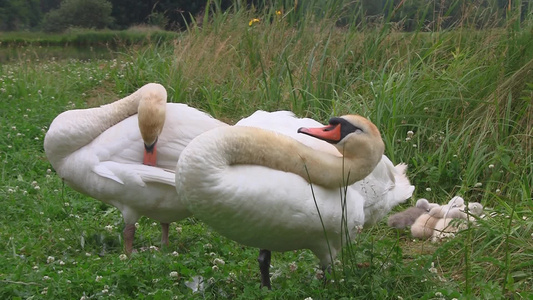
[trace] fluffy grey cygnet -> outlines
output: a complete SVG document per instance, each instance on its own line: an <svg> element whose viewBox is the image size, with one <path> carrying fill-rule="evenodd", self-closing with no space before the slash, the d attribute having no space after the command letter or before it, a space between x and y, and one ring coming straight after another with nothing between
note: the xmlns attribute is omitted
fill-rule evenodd
<svg viewBox="0 0 533 300"><path fill-rule="evenodd" d="M421 214L428 213L432 208L440 206L434 203L430 203L427 199L421 198L416 203L415 207L411 207L401 212L391 215L388 220L388 226L399 229L403 229L412 225Z"/></svg>

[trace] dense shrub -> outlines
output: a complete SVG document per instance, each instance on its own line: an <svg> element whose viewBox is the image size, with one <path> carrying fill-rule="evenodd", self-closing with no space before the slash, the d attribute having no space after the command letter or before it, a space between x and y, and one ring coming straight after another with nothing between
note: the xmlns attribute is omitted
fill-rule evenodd
<svg viewBox="0 0 533 300"><path fill-rule="evenodd" d="M52 10L45 15L42 26L43 26L43 30L50 32L59 32L71 27L76 27L100 29L106 28L113 23L113 19L111 16L112 7L111 3L106 0L64 0L58 9Z"/></svg>

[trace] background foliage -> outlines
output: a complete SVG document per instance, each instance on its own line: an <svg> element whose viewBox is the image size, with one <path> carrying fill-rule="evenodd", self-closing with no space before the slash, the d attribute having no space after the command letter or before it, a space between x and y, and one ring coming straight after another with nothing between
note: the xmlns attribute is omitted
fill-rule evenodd
<svg viewBox="0 0 533 300"><path fill-rule="evenodd" d="M266 1L250 0L246 1L234 0L202 1L174 0L137 0L133 1L121 0L92 0L88 1L72 0L2 0L0 4L0 31L34 30L61 31L69 27L124 29L141 24L157 25L162 28L175 30L184 28L193 21L202 23L205 11L249 8L260 11L267 7L296 12L290 16L294 19L310 13L316 17L337 16L338 25L370 23L379 24L383 20L397 23L400 29L409 31L420 30L438 30L459 25L467 24L485 28L489 24L494 27L504 25L509 13L519 11L519 21L525 20L533 4L527 0L454 0L450 1L432 0L379 0L345 1L341 0L329 1L297 1L291 0ZM90 4L93 9L83 9Z"/></svg>

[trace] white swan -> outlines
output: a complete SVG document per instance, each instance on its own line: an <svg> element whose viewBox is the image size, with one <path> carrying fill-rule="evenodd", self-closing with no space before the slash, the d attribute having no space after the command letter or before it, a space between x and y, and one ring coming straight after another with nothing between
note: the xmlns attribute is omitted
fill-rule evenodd
<svg viewBox="0 0 533 300"><path fill-rule="evenodd" d="M204 113L183 104L166 103L166 119L162 123L150 109L143 108L142 103L156 103L155 111L161 108L157 103L166 102L167 92L160 84L147 84L129 96L102 107L67 111L56 117L52 123L45 137L44 144L45 153L56 172L73 189L118 208L122 213L125 223L124 235L126 252L131 254L136 221L142 216L146 216L162 223L162 243L168 243L168 223L190 216L190 213L182 203L175 190L174 171L179 154L192 139L201 133L224 124ZM144 128L148 135L155 133L158 147L157 167L143 165L143 140L138 126L145 127L146 122L138 124L137 111L139 107L153 117L147 117L159 124L151 129ZM147 146L152 141L146 141ZM158 128L164 124L163 129Z"/></svg>
<svg viewBox="0 0 533 300"><path fill-rule="evenodd" d="M267 113L259 112L240 122L236 125L258 126L280 132L286 132L318 150L305 147L287 136L253 128L241 128L235 127L213 130L198 137L183 151L178 164L176 175L176 185L184 194L188 208L199 218L219 232L229 238L246 245L261 248L259 260L261 272L261 284L270 288L269 269L271 251L284 251L298 249L311 249L320 260L322 267L326 269L341 247L341 220L343 212L339 187L342 181L351 184L369 174L382 157L384 146L377 128L369 121L361 117L334 118L329 126L319 130L301 129L306 133L338 143L336 148L322 141L295 132L300 126L321 124L309 119L298 119L288 112ZM346 228L352 237L365 222L365 201L359 192L349 190L346 199ZM348 161L355 156L357 161L365 166L359 169ZM322 167L318 164L324 156L332 167ZM309 178L314 183L313 190L308 182ZM339 151L345 153L345 158L341 157ZM345 164L344 174L342 170L343 159ZM323 229L320 216L324 224Z"/></svg>

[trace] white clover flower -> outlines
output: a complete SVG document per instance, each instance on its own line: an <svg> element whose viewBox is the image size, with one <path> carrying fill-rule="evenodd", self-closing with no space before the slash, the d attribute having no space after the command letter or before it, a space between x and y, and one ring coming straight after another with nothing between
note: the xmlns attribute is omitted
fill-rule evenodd
<svg viewBox="0 0 533 300"><path fill-rule="evenodd" d="M154 222L150 225L155 226L159 225L155 222Z"/></svg>
<svg viewBox="0 0 533 300"><path fill-rule="evenodd" d="M113 230L113 226L111 225L106 225L105 228L105 230L111 233Z"/></svg>
<svg viewBox="0 0 533 300"><path fill-rule="evenodd" d="M405 141L410 141L411 139L411 137L407 137L406 136Z"/></svg>
<svg viewBox="0 0 533 300"><path fill-rule="evenodd" d="M41 292L41 294L46 295L48 291L48 288L46 287L45 286Z"/></svg>
<svg viewBox="0 0 533 300"><path fill-rule="evenodd" d="M178 272L174 271L170 272L169 276L173 278L177 278L178 276Z"/></svg>
<svg viewBox="0 0 533 300"><path fill-rule="evenodd" d="M106 294L110 291L107 289L103 289L102 292L104 294Z"/></svg>
<svg viewBox="0 0 533 300"><path fill-rule="evenodd" d="M414 132L410 130L407 132L407 136L410 137L412 137L414 134Z"/></svg>
<svg viewBox="0 0 533 300"><path fill-rule="evenodd" d="M178 257L179 255L180 254L176 251L173 251L172 254L172 256Z"/></svg>
<svg viewBox="0 0 533 300"><path fill-rule="evenodd" d="M296 263L297 262L291 262L289 265L289 270L292 272L296 271L298 267Z"/></svg>
<svg viewBox="0 0 533 300"><path fill-rule="evenodd" d="M182 233L182 227L179 226L177 227L176 228L177 233Z"/></svg>
<svg viewBox="0 0 533 300"><path fill-rule="evenodd" d="M480 182L477 183L473 186L476 188L482 187L482 183Z"/></svg>
<svg viewBox="0 0 533 300"><path fill-rule="evenodd" d="M47 263L49 264L55 261L55 258L52 256L48 256L47 259Z"/></svg>
<svg viewBox="0 0 533 300"><path fill-rule="evenodd" d="M85 256L90 257L92 254L88 252L87 253L86 251Z"/></svg>
<svg viewBox="0 0 533 300"><path fill-rule="evenodd" d="M487 167L490 169L494 168L494 164L491 164Z"/></svg>
<svg viewBox="0 0 533 300"><path fill-rule="evenodd" d="M65 262L61 260L59 261L59 265L65 265Z"/></svg>
<svg viewBox="0 0 533 300"><path fill-rule="evenodd" d="M501 191L500 189L496 189L495 191L498 195Z"/></svg>
<svg viewBox="0 0 533 300"><path fill-rule="evenodd" d="M119 257L120 260L123 261L127 259L127 255L125 254L120 254Z"/></svg>
<svg viewBox="0 0 533 300"><path fill-rule="evenodd" d="M43 280L45 280L46 281L51 279L49 276L45 275L44 277L43 275Z"/></svg>
<svg viewBox="0 0 533 300"><path fill-rule="evenodd" d="M40 185L39 187L38 185L33 188L36 190L40 190Z"/></svg>
<svg viewBox="0 0 533 300"><path fill-rule="evenodd" d="M225 265L225 261L219 258L215 258L213 261L214 264L217 265L221 266Z"/></svg>
<svg viewBox="0 0 533 300"><path fill-rule="evenodd" d="M212 268L212 270L216 272L217 270L218 272L219 268L217 265L213 265Z"/></svg>
<svg viewBox="0 0 533 300"><path fill-rule="evenodd" d="M97 275L95 279L96 282L98 282L102 280L104 278L102 276L98 275Z"/></svg>
<svg viewBox="0 0 533 300"><path fill-rule="evenodd" d="M209 243L206 244L202 247L205 249L211 249L212 247L213 246Z"/></svg>
<svg viewBox="0 0 533 300"><path fill-rule="evenodd" d="M444 295L440 292L436 292L435 295L437 297L441 297Z"/></svg>
<svg viewBox="0 0 533 300"><path fill-rule="evenodd" d="M325 278L324 277L324 271L320 269L317 269L315 273L315 278L320 280L321 279Z"/></svg>
<svg viewBox="0 0 533 300"><path fill-rule="evenodd" d="M431 191L431 188L427 187L429 188L426 188L426 191L429 192Z"/></svg>
<svg viewBox="0 0 533 300"><path fill-rule="evenodd" d="M135 224L135 228L137 229L141 226L140 225L137 221Z"/></svg>
<svg viewBox="0 0 533 300"><path fill-rule="evenodd" d="M431 265L432 266L428 269L430 273L437 274L438 270L434 267L434 263L432 261Z"/></svg>
<svg viewBox="0 0 533 300"><path fill-rule="evenodd" d="M39 266L35 265L31 268L34 270L38 270L38 267Z"/></svg>

